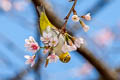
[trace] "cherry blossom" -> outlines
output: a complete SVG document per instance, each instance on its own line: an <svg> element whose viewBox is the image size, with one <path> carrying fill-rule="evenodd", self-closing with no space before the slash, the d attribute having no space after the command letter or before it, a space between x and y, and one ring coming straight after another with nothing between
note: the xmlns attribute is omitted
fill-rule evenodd
<svg viewBox="0 0 120 80"><path fill-rule="evenodd" d="M43 32L43 37L40 38L42 42L43 41L45 44L48 43L50 41L52 34L50 33Z"/></svg>
<svg viewBox="0 0 120 80"><path fill-rule="evenodd" d="M77 50L77 48L74 44L70 46L69 47L69 51L73 51Z"/></svg>
<svg viewBox="0 0 120 80"><path fill-rule="evenodd" d="M79 15L73 15L72 17L72 21L77 22L81 19L77 16Z"/></svg>
<svg viewBox="0 0 120 80"><path fill-rule="evenodd" d="M56 53L52 53L52 54L47 57L47 58L49 61L49 63L55 62L60 58L56 55L54 54Z"/></svg>
<svg viewBox="0 0 120 80"><path fill-rule="evenodd" d="M21 11L22 11L27 7L28 3L24 0L25 1L17 1L13 2L13 5L16 10Z"/></svg>
<svg viewBox="0 0 120 80"><path fill-rule="evenodd" d="M51 27L49 25L47 28L47 32L50 32L51 31Z"/></svg>
<svg viewBox="0 0 120 80"><path fill-rule="evenodd" d="M73 51L78 49L77 48L70 39L68 39L69 49L69 51Z"/></svg>
<svg viewBox="0 0 120 80"><path fill-rule="evenodd" d="M27 60L26 59L25 64L31 64L31 67L33 67L35 63L35 57L37 56L33 55L33 56L26 55L24 56Z"/></svg>
<svg viewBox="0 0 120 80"><path fill-rule="evenodd" d="M69 51L70 50L70 46L68 45L67 45L66 41L65 43L62 47L62 51L65 53Z"/></svg>
<svg viewBox="0 0 120 80"><path fill-rule="evenodd" d="M43 51L44 54L48 53L50 49L47 47L45 47Z"/></svg>
<svg viewBox="0 0 120 80"><path fill-rule="evenodd" d="M54 47L58 44L58 38L56 37L54 37L50 39L49 46Z"/></svg>
<svg viewBox="0 0 120 80"><path fill-rule="evenodd" d="M65 43L62 47L62 50L64 53L75 50L77 49L75 45L74 44L70 46L71 45L67 45L66 41Z"/></svg>
<svg viewBox="0 0 120 80"><path fill-rule="evenodd" d="M12 5L10 1L8 0L1 0L1 4L0 7L5 11L10 11L12 7Z"/></svg>
<svg viewBox="0 0 120 80"><path fill-rule="evenodd" d="M84 44L84 39L80 37L81 38L76 38L74 43L77 48L80 48L81 44Z"/></svg>
<svg viewBox="0 0 120 80"><path fill-rule="evenodd" d="M89 29L89 26L87 25L86 24L83 28L86 33Z"/></svg>
<svg viewBox="0 0 120 80"><path fill-rule="evenodd" d="M108 28L105 28L97 32L93 40L94 40L97 45L101 47L104 46L109 46L111 42L112 44L113 40L115 37L114 33Z"/></svg>
<svg viewBox="0 0 120 80"><path fill-rule="evenodd" d="M89 26L87 25L82 21L80 21L80 23L84 31L87 32L89 30Z"/></svg>
<svg viewBox="0 0 120 80"><path fill-rule="evenodd" d="M83 18L88 21L92 19L91 18L90 13L87 14L83 16L80 16Z"/></svg>
<svg viewBox="0 0 120 80"><path fill-rule="evenodd" d="M37 42L36 42L32 36L30 36L29 39L25 39L25 43L26 41L25 46L26 47L28 51L35 53L39 50L39 46Z"/></svg>
<svg viewBox="0 0 120 80"><path fill-rule="evenodd" d="M73 42L69 39L68 38L68 43L71 47L73 44Z"/></svg>

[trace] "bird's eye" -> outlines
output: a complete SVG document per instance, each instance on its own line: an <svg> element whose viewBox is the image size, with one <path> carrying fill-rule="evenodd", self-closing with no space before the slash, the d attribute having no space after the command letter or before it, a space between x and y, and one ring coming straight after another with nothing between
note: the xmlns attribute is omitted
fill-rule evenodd
<svg viewBox="0 0 120 80"><path fill-rule="evenodd" d="M71 58L68 54L63 60L64 63L66 63L70 61Z"/></svg>
<svg viewBox="0 0 120 80"><path fill-rule="evenodd" d="M67 61L67 57L66 56L63 60L65 63Z"/></svg>

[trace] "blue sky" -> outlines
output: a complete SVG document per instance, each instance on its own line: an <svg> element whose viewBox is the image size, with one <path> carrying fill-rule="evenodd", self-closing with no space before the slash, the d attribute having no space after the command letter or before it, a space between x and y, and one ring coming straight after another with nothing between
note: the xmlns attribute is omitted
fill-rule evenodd
<svg viewBox="0 0 120 80"><path fill-rule="evenodd" d="M25 8L24 11L18 11L14 10L14 9L8 12L2 12L1 10L0 17L0 28L1 26L0 33L0 76L3 76L4 78L8 77L13 76L17 73L16 72L27 67L24 63L25 62L24 55L28 54L32 54L30 53L25 51L24 44L24 39L28 38L30 36L35 36L36 38L36 18L33 6L30 2ZM99 47L93 44L94 43L90 40L95 36L96 33L104 28L106 28L108 27L114 34L116 36L118 35L120 37L119 33L120 29L119 27L118 29L118 23L120 27L120 15L119 17L120 11L119 9L120 5L120 0L113 0L115 1L110 0L112 1L107 5L94 16L92 21L88 24L90 26L90 30L86 33L83 32L83 30L80 34L81 28L77 31L75 33L77 37L83 36L86 40L87 44L86 46L92 51L96 53L94 55L100 59L101 59L112 68L118 67L120 64L119 65L120 59L119 60L120 54L120 50L119 52L120 46L120 39L116 40L116 38L108 45L107 45L102 48ZM72 58L70 62L66 64L64 64L59 61L56 63L49 64L47 68L42 67L42 80L85 80L96 79L98 78L98 74L94 68L91 71L88 75L86 75L74 76L75 73L72 70L79 68L80 68L85 64L88 62L81 56L76 54L78 53L74 52L71 52L71 54ZM58 16L62 19L65 17L72 5L72 3L70 3L66 0L49 0L50 4L51 3L54 10ZM76 6L76 9L78 13L78 15L82 15L86 13L86 11L92 7L98 0L79 0ZM24 79L29 79L34 80L34 73L30 72ZM13 47L13 45L9 44L9 41L14 43L16 45L16 47ZM74 23L70 20L68 21L69 25L71 24L73 25ZM17 47L18 47L19 51L18 53L16 48ZM11 62L10 63L6 61L4 60L8 60ZM20 1L18 0L13 0L16 1Z"/></svg>

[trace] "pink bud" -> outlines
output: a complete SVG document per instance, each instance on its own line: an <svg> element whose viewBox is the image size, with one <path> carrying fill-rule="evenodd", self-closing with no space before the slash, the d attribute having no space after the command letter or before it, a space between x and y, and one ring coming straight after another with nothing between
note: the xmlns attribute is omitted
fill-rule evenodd
<svg viewBox="0 0 120 80"><path fill-rule="evenodd" d="M87 14L83 16L80 17L82 18L89 21L90 19L91 21L91 17L89 12L88 14Z"/></svg>

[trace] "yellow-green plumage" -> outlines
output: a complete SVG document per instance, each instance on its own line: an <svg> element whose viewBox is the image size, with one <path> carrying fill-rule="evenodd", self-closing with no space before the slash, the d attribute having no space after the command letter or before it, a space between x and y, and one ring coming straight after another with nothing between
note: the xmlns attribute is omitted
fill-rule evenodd
<svg viewBox="0 0 120 80"><path fill-rule="evenodd" d="M48 26L53 27L54 27L50 22L47 17L45 13L46 12L41 12L40 17L40 31L42 35L43 31L45 31Z"/></svg>

